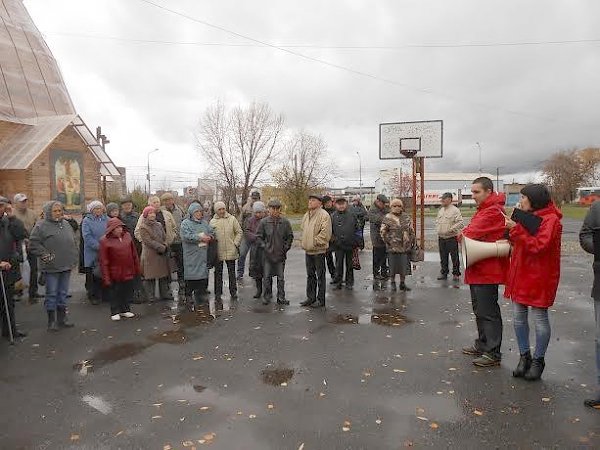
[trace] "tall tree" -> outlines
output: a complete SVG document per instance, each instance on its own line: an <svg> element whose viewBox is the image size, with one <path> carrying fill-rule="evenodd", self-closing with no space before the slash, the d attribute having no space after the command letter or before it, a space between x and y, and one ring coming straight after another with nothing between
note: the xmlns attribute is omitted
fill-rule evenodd
<svg viewBox="0 0 600 450"><path fill-rule="evenodd" d="M225 202L238 213L243 202L249 197L250 189L265 176L278 159L281 147L280 143L284 125L284 117L274 113L268 104L254 102L246 107L239 106L228 111L220 101L206 109L201 119L196 134L197 147L213 171L215 177L221 179ZM241 193L241 203L237 198Z"/></svg>
<svg viewBox="0 0 600 450"><path fill-rule="evenodd" d="M310 192L322 189L333 173L333 166L327 157L327 142L319 135L315 135L305 131L299 131L286 143L282 165L272 173L278 188L286 193L286 202L289 209L293 212L299 212L305 209L307 196Z"/></svg>
<svg viewBox="0 0 600 450"><path fill-rule="evenodd" d="M600 149L594 148L587 148L582 150L573 149L560 151L552 155L544 164L542 170L544 180L551 188L553 199L559 204L573 201L576 196L577 188L587 184L593 184L596 180L598 173L598 166L600 162Z"/></svg>

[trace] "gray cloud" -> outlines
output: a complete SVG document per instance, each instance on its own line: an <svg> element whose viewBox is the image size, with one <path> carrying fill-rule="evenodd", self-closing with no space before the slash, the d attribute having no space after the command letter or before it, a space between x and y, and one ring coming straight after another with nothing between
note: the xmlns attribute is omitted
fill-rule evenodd
<svg viewBox="0 0 600 450"><path fill-rule="evenodd" d="M600 143L597 107L600 89L596 74L600 73L599 43L481 47L409 48L379 50L293 48L297 52L397 82L405 87L363 77L268 48L150 44L58 35L54 32L153 40L250 43L136 1L107 0L103 9L90 0L49 2L30 0L25 2L60 63L77 109L92 126L100 122L111 136L111 154L118 164L144 165L147 150L156 146L170 149L167 155L156 154L157 165L175 170L191 170L189 158L200 158L193 149L192 130L203 109L218 98L232 105L256 100L269 102L276 111L286 114L288 125L323 134L345 174L357 172L356 150L360 150L367 177L374 178L377 169L391 165L377 160L379 122L436 119L445 120L445 159L429 163L433 171L476 171L478 164L476 141L482 143L484 168L490 171L501 165L503 173L533 172L553 150ZM213 22L266 41L281 44L403 46L410 44L503 43L587 39L600 39L592 18L600 17L600 3L592 1L565 2L529 1L475 1L327 2L313 0L292 4L264 0L255 2L157 1L161 4L206 21Z"/></svg>

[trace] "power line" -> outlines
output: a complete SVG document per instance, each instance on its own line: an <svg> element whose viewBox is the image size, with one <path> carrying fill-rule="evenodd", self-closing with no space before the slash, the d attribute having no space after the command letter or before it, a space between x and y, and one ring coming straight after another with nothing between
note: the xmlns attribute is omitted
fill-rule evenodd
<svg viewBox="0 0 600 450"><path fill-rule="evenodd" d="M313 62L350 73L356 75L429 95L436 95L453 101L465 103L487 110L494 110L503 112L512 115L548 122L557 122L557 119L535 115L519 111L494 106L459 98L429 89L409 85L409 84L377 76L370 73L337 64L323 59L310 56L285 47L267 42L206 21L187 14L164 6L149 0L138 0L159 9L203 25L260 45L267 47ZM581 122L572 122L568 120L561 120L564 122L570 122L577 126L582 126Z"/></svg>
<svg viewBox="0 0 600 450"><path fill-rule="evenodd" d="M396 50L411 49L478 48L509 47L559 45L592 44L596 44L600 43L600 39L579 39L574 40L531 41L511 42L451 43L414 44L392 45L335 45L313 44L273 44L280 48L289 49L297 48L302 49L348 50ZM112 40L122 42L190 46L227 47L241 47L262 48L266 45L220 42L182 41L132 38L104 35L48 31L43 34L58 36L85 38L103 40Z"/></svg>

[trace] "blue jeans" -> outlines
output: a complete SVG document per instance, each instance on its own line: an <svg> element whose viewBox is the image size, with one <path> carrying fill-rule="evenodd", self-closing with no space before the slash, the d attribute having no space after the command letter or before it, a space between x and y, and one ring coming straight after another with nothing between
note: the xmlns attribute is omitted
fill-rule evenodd
<svg viewBox="0 0 600 450"><path fill-rule="evenodd" d="M543 358L547 350L551 334L551 330L548 315L548 308L543 308L531 307L531 312L534 319L535 326L536 344L533 358ZM525 354L530 350L528 314L529 307L515 302L513 302L514 326L515 332L517 339L520 353Z"/></svg>
<svg viewBox="0 0 600 450"><path fill-rule="evenodd" d="M240 256L238 260L237 274L238 278L243 278L245 269L245 265L246 259L251 247L244 237L243 237L239 250Z"/></svg>
<svg viewBox="0 0 600 450"><path fill-rule="evenodd" d="M46 281L45 306L47 311L54 311L58 308L62 309L66 308L66 301L69 287L71 271L63 271L65 272L51 273L46 273Z"/></svg>
<svg viewBox="0 0 600 450"><path fill-rule="evenodd" d="M595 330L595 334L596 356L596 363L598 383L600 386L600 299L594 299L595 321L596 326Z"/></svg>

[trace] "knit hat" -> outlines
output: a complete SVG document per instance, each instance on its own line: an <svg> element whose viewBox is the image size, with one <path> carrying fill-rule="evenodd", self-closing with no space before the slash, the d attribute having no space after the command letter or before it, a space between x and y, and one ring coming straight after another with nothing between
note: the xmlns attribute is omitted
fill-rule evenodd
<svg viewBox="0 0 600 450"><path fill-rule="evenodd" d="M110 215L110 212L115 210L119 210L119 206L117 203L111 202L106 205L106 209L107 215Z"/></svg>
<svg viewBox="0 0 600 450"><path fill-rule="evenodd" d="M144 218L147 218L149 213L154 212L156 212L156 210L155 208L151 206L146 206L148 207L145 207L142 214Z"/></svg>
<svg viewBox="0 0 600 450"><path fill-rule="evenodd" d="M220 201L214 203L214 210L216 211L223 208L224 209L226 209L226 206L224 202Z"/></svg>
<svg viewBox="0 0 600 450"><path fill-rule="evenodd" d="M254 213L260 212L264 212L265 210L265 205L264 203L260 201L255 201L252 207Z"/></svg>
<svg viewBox="0 0 600 450"><path fill-rule="evenodd" d="M282 206L282 204L280 200L278 199L271 199L268 203L268 207L273 208L281 208Z"/></svg>
<svg viewBox="0 0 600 450"><path fill-rule="evenodd" d="M133 203L133 201L131 197L127 196L123 198L122 198L120 202L121 206L122 205L126 203Z"/></svg>
<svg viewBox="0 0 600 450"><path fill-rule="evenodd" d="M193 202L189 205L188 209L188 213L190 217L193 217L193 214L197 211L199 210L204 211L203 206L198 202Z"/></svg>
<svg viewBox="0 0 600 450"><path fill-rule="evenodd" d="M160 197L160 200L163 201L171 199L174 199L174 197L172 193L168 192L167 193L163 193Z"/></svg>
<svg viewBox="0 0 600 450"><path fill-rule="evenodd" d="M94 200L87 205L87 211L90 213L92 213L94 209L99 208L103 208L104 206L104 205L101 201L97 200Z"/></svg>
<svg viewBox="0 0 600 450"><path fill-rule="evenodd" d="M254 191L253 193L252 191L251 197L252 199L259 200L261 197L260 192L256 191Z"/></svg>

